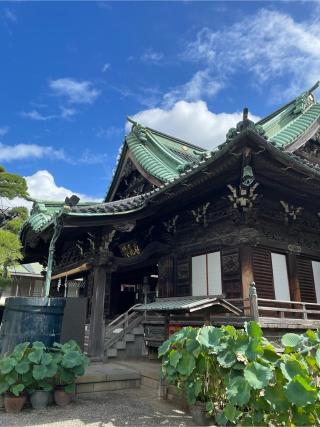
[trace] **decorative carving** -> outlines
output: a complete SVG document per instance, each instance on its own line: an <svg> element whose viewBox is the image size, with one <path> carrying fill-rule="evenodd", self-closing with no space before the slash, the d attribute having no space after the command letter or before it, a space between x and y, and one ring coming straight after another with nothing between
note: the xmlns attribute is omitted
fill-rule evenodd
<svg viewBox="0 0 320 427"><path fill-rule="evenodd" d="M318 129L318 130L313 137L308 140L305 144L298 149L295 153L300 160L301 160L301 158L308 160L308 161L313 163L318 166L320 163L320 129Z"/></svg>
<svg viewBox="0 0 320 427"><path fill-rule="evenodd" d="M134 123L132 127L132 132L138 137L141 142L146 143L148 139L147 140L147 135L145 127L138 123Z"/></svg>
<svg viewBox="0 0 320 427"><path fill-rule="evenodd" d="M257 125L252 121L248 119L248 109L246 106L243 110L243 120L237 123L236 128L230 128L226 136L227 141L229 141L242 132L243 130L248 129L252 130L258 134L266 139L265 131L262 126L258 125Z"/></svg>
<svg viewBox="0 0 320 427"><path fill-rule="evenodd" d="M141 252L140 248L137 242L135 241L129 241L131 242L127 242L119 246L120 252L124 257L133 257L139 255Z"/></svg>
<svg viewBox="0 0 320 427"><path fill-rule="evenodd" d="M307 91L303 93L295 100L294 112L295 114L299 114L306 110L309 107L315 103L315 99L313 94L308 91Z"/></svg>
<svg viewBox="0 0 320 427"><path fill-rule="evenodd" d="M155 187L148 181L138 172L136 168L130 159L128 159L124 167L114 199L115 200L123 199L144 193L151 190Z"/></svg>
<svg viewBox="0 0 320 427"><path fill-rule="evenodd" d="M79 240L78 239L75 243L75 247L78 249L80 257L82 257L84 253L83 246L82 247L83 243L83 242Z"/></svg>
<svg viewBox="0 0 320 427"><path fill-rule="evenodd" d="M207 210L210 204L210 202L208 202L200 206L196 209L191 211L192 214L194 218L197 223L202 225L206 228L208 224L207 219Z"/></svg>
<svg viewBox="0 0 320 427"><path fill-rule="evenodd" d="M288 244L288 248L289 252L296 254L300 254L302 250L300 245L292 244Z"/></svg>
<svg viewBox="0 0 320 427"><path fill-rule="evenodd" d="M180 173L186 172L186 171L191 169L192 164L189 162L184 162L186 163L177 166L177 171Z"/></svg>
<svg viewBox="0 0 320 427"><path fill-rule="evenodd" d="M135 225L135 223L131 223L127 222L129 223L115 224L114 223L114 227L117 231L124 232L130 232L134 229Z"/></svg>
<svg viewBox="0 0 320 427"><path fill-rule="evenodd" d="M95 241L96 239L95 235L91 233L87 233L87 237L86 240L88 244L89 250L90 252L94 252L96 247Z"/></svg>
<svg viewBox="0 0 320 427"><path fill-rule="evenodd" d="M280 203L283 207L284 208L285 220L285 224L288 225L289 223L293 223L301 213L303 210L303 208L301 207L296 207L292 204L290 204L286 202L281 200Z"/></svg>
<svg viewBox="0 0 320 427"><path fill-rule="evenodd" d="M75 206L79 203L80 199L77 195L73 195L70 197L66 197L65 200L65 206L67 206L71 208Z"/></svg>
<svg viewBox="0 0 320 427"><path fill-rule="evenodd" d="M239 254L237 253L233 253L231 254L227 254L222 256L222 266L223 274L233 274L237 273L240 269L239 258Z"/></svg>
<svg viewBox="0 0 320 427"><path fill-rule="evenodd" d="M173 235L176 233L176 223L179 217L179 215L177 215L172 218L166 221L163 221L163 224L167 232Z"/></svg>
<svg viewBox="0 0 320 427"><path fill-rule="evenodd" d="M253 207L254 203L258 196L255 190L258 187L259 183L255 183L253 186L247 187L240 186L236 188L231 185L227 185L231 193L228 197L234 208L242 212L246 212Z"/></svg>
<svg viewBox="0 0 320 427"><path fill-rule="evenodd" d="M99 250L100 252L104 251L108 251L111 243L116 232L117 231L113 229L113 230L103 235L101 239L100 244Z"/></svg>

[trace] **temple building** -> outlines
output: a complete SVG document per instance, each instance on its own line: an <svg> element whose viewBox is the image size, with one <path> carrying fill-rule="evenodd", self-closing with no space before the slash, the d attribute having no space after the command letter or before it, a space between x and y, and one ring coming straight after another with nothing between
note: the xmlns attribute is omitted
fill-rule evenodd
<svg viewBox="0 0 320 427"><path fill-rule="evenodd" d="M102 203L83 203L74 196L61 202L35 201L30 217L24 225L21 233L26 263L39 262L45 267L52 256L51 296L64 295L69 280L83 279L79 294L88 298L88 353L98 357L112 357L122 348L119 342L121 336L134 335L133 331L144 325L144 339L151 352L172 332L183 325L195 325L204 323L242 325L245 320L255 318L272 335L283 329L315 328L320 324L320 106L313 93L318 84L257 123L248 120L248 110L244 109L243 120L229 130L224 141L213 151L203 150L200 139L192 144L141 125L132 120L131 131L126 137L111 184Z"/></svg>

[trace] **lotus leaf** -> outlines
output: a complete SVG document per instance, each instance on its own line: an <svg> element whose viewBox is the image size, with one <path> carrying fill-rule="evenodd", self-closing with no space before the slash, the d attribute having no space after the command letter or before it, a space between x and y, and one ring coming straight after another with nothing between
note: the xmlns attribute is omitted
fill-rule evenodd
<svg viewBox="0 0 320 427"><path fill-rule="evenodd" d="M25 388L24 384L21 384L21 383L11 387L10 390L15 396L19 396L23 391Z"/></svg>
<svg viewBox="0 0 320 427"><path fill-rule="evenodd" d="M288 347L295 347L299 344L301 343L301 336L297 334L293 333L288 333L283 336L281 341L283 346Z"/></svg>
<svg viewBox="0 0 320 427"><path fill-rule="evenodd" d="M1 374L7 374L13 370L16 364L17 363L15 359L11 357L6 357L1 360L0 361L0 370Z"/></svg>
<svg viewBox="0 0 320 427"><path fill-rule="evenodd" d="M273 373L271 369L262 365L256 362L252 362L245 368L244 372L244 376L252 388L257 389L261 389L265 387L269 382L273 376Z"/></svg>

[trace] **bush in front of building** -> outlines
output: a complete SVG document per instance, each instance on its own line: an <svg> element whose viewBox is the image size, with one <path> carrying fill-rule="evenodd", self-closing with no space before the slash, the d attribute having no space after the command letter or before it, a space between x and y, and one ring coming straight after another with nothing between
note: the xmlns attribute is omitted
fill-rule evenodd
<svg viewBox="0 0 320 427"><path fill-rule="evenodd" d="M243 329L236 329L231 326L194 328L190 327L184 328L173 335L159 347L159 357L162 357L162 375L169 383L174 385L185 394L189 404L193 405L199 401L205 403L206 411L213 416L217 425L247 425L251 426L262 425L320 425L320 403L317 379L320 375L320 331L308 331L303 334L287 333L282 338L283 351L279 352L263 335L261 328L256 322L248 322Z"/></svg>
<svg viewBox="0 0 320 427"><path fill-rule="evenodd" d="M76 378L83 375L88 364L88 360L76 342L72 340L64 344L54 343L53 348L48 348L41 342L25 342L17 345L11 353L5 355L0 358L0 394L4 394L4 398L5 407L8 412L19 412L22 408L29 394L33 406L37 408L46 406L49 399L48 393L54 390L54 394L55 400L58 405L65 405L70 401L71 395L75 393L76 382Z"/></svg>

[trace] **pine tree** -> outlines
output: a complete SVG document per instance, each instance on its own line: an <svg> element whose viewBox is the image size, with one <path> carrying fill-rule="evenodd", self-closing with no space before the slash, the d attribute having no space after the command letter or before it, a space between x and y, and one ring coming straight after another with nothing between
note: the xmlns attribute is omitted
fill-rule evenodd
<svg viewBox="0 0 320 427"><path fill-rule="evenodd" d="M24 207L14 207L10 209L3 209L0 212L0 289L8 284L7 273L8 266L9 267L16 264L23 258L22 253L22 248L19 236L19 232L23 223L28 218L28 210ZM26 180L24 178L14 174L6 172L4 168L0 165L0 197L11 200L17 197L24 198L28 197Z"/></svg>

